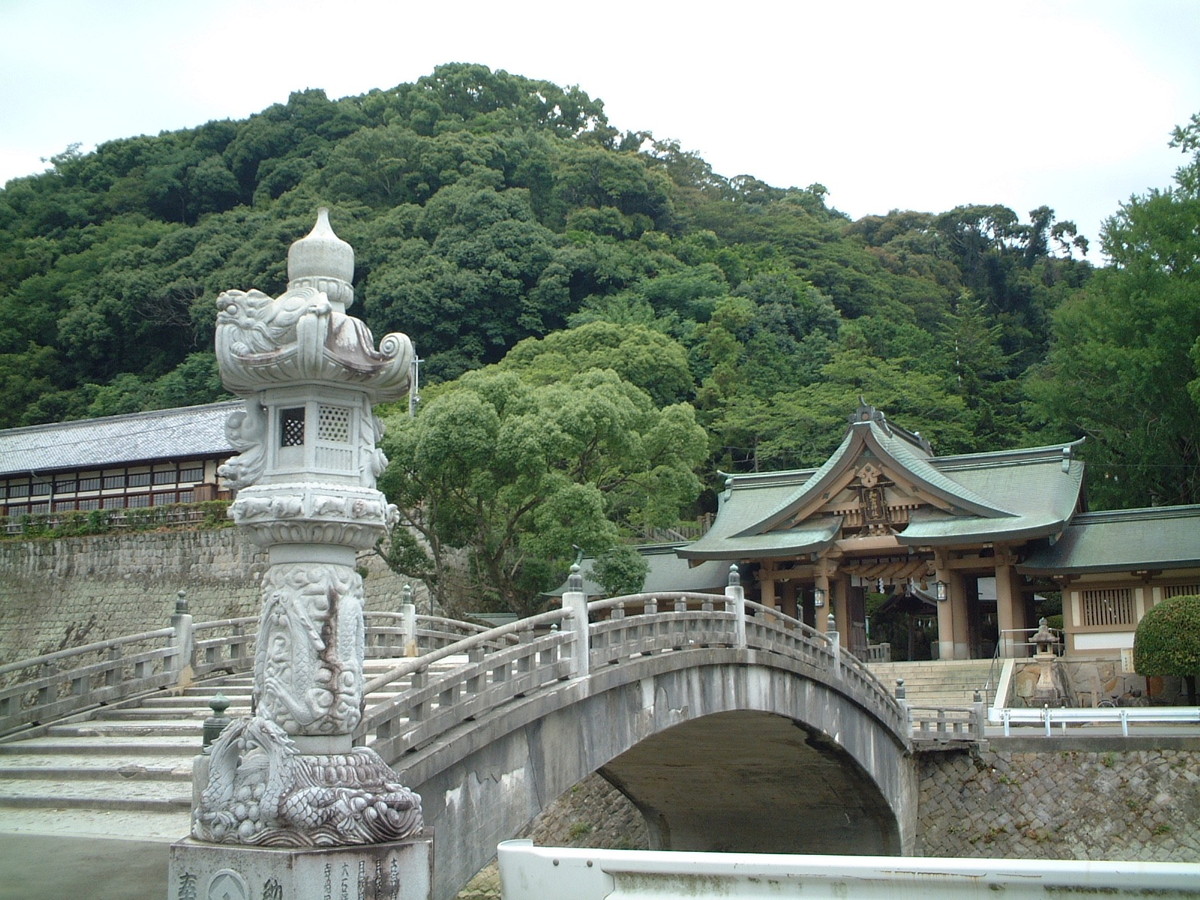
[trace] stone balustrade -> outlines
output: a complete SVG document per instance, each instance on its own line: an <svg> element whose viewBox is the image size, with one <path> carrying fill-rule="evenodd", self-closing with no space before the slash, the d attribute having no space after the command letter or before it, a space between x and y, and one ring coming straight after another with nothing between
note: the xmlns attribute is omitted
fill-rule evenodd
<svg viewBox="0 0 1200 900"><path fill-rule="evenodd" d="M742 599L740 587L731 586L724 596L683 592L633 595L581 604L582 595L564 595L563 607L473 635L422 656L405 661L366 683L366 694L391 686L398 694L387 703L373 705L356 731L355 739L393 760L434 740L456 726L548 686L658 654L676 654L716 647L784 655L796 661L813 677L835 685L898 734L908 735L907 713L876 677L852 655L841 652L835 632L829 636L777 611ZM579 609L587 609L582 624Z"/></svg>
<svg viewBox="0 0 1200 900"><path fill-rule="evenodd" d="M465 720L554 683L657 654L720 647L783 655L796 661L814 677L833 683L901 735L911 731L916 740L942 740L947 729L957 739L967 733L956 710L917 715L901 706L868 668L838 646L836 632L826 635L778 611L742 598L740 587L731 587L724 595L677 592L633 595L584 603L568 595L561 608L493 628L441 617L416 615L409 603L398 612L364 612L366 656L402 661L366 683L364 693L388 690L396 695L386 703L372 705L354 737L392 759L426 743ZM252 670L258 618L240 617L193 624L185 613L177 612L170 627L92 644L0 667L0 734L8 734L94 707L221 673L238 674Z"/></svg>

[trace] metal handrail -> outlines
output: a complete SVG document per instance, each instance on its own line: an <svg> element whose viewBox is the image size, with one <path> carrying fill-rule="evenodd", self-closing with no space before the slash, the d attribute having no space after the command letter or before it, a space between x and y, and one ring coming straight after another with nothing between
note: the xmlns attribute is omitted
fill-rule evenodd
<svg viewBox="0 0 1200 900"><path fill-rule="evenodd" d="M995 699L990 695L997 676L997 666L1001 661L1010 657L1002 656L1001 652L1005 645L1004 635L1033 634L1038 632L1040 628L1025 628L1021 629L1003 629L998 632L998 638L989 669L987 680L979 690L982 698L986 704ZM1063 629L1047 628L1057 639L1054 645L1056 654L1061 656L1065 649L1064 634ZM1011 645L1029 647L1037 645L1033 642L1025 641L1014 641Z"/></svg>

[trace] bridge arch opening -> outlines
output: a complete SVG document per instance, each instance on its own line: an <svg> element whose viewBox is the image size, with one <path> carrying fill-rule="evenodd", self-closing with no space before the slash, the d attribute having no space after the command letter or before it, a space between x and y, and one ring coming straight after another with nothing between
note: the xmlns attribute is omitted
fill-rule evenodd
<svg viewBox="0 0 1200 900"><path fill-rule="evenodd" d="M815 728L777 714L744 710L718 713L694 719L652 735L601 767L598 773L628 797L646 819L651 849L785 853L897 855L901 852L900 829L892 809L876 783L847 752Z"/></svg>

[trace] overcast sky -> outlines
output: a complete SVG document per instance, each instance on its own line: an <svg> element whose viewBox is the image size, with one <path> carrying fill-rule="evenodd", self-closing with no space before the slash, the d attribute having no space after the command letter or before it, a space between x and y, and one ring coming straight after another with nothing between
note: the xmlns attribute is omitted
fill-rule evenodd
<svg viewBox="0 0 1200 900"><path fill-rule="evenodd" d="M825 184L830 204L854 217L902 208L939 212L967 203L1003 203L1022 215L1044 203L1095 240L1102 220L1133 193L1168 185L1183 156L1167 147L1171 129L1200 110L1200 0L1019 0L759 2L604 2L333 0L0 0L0 182L47 168L41 161L78 141L85 151L106 140L194 126L212 119L243 118L304 88L323 88L331 99L416 80L442 62L472 62L581 89L603 100L611 123L620 130L648 130L700 154L722 175L750 174L778 187Z"/></svg>

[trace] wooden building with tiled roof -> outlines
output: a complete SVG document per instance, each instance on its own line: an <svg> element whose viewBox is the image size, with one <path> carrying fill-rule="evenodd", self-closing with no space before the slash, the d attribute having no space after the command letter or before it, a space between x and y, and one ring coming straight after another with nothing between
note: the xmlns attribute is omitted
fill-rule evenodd
<svg viewBox="0 0 1200 900"><path fill-rule="evenodd" d="M219 497L218 466L235 453L225 434L225 421L231 412L243 406L242 400L18 428L0 431L0 515L12 523L26 516L86 510L111 510L210 500Z"/></svg>
<svg viewBox="0 0 1200 900"><path fill-rule="evenodd" d="M998 642L1003 655L1020 655L1025 632L1036 627L1034 593L1060 584L1096 582L1099 590L1133 591L1140 599L1118 613L1097 616L1093 594L1064 592L1064 624L1070 651L1113 655L1131 644L1136 621L1152 601L1200 580L1200 507L1101 514L1084 512L1082 461L1077 458L1078 442L1045 447L938 457L920 435L890 423L881 412L865 405L853 416L842 444L819 469L728 476L713 526L703 537L675 552L694 563L715 560L741 562L759 601L825 630L830 611L844 641L856 652L866 648L866 592L875 589L935 598L939 658L962 659L989 656ZM1133 587L1136 580L1163 580L1163 590ZM1140 542L1121 538L1140 529L1146 533Z"/></svg>

